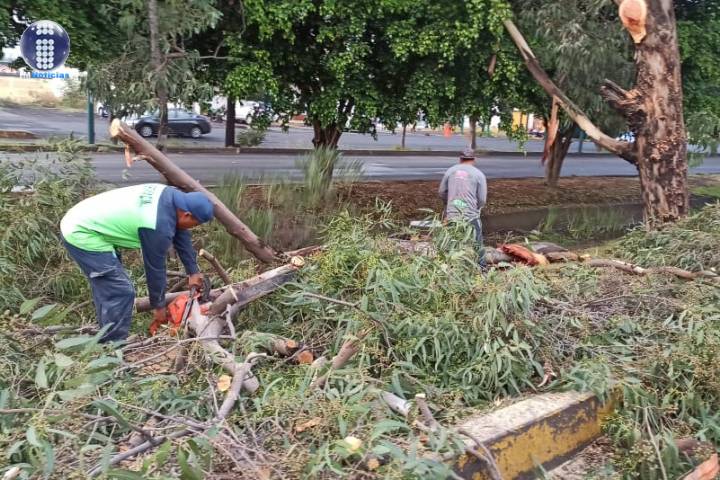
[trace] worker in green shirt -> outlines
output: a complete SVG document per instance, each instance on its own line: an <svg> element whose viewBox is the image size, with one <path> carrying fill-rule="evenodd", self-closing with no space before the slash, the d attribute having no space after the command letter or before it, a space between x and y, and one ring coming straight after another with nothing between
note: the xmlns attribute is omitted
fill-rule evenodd
<svg viewBox="0 0 720 480"><path fill-rule="evenodd" d="M128 336L136 292L121 262L117 248L141 249L148 287L150 302L154 309L154 319L162 323L165 319L166 258L169 249L173 245L185 268L190 287L201 288L203 276L198 267L189 229L213 219L213 204L205 194L198 192L185 193L175 188L160 184L144 184L108 191L84 200L69 210L60 222L64 245L90 282L98 321L101 328L106 327L101 342L125 340Z"/></svg>

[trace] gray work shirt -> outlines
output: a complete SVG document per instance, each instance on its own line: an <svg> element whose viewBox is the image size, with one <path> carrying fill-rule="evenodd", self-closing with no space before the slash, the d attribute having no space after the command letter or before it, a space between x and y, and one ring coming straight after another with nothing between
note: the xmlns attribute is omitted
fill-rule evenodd
<svg viewBox="0 0 720 480"><path fill-rule="evenodd" d="M446 219L455 219L463 217L469 220L479 218L481 208L486 204L487 194L487 184L485 175L478 169L470 164L462 163L453 166L447 170L441 182L438 193L446 203Z"/></svg>

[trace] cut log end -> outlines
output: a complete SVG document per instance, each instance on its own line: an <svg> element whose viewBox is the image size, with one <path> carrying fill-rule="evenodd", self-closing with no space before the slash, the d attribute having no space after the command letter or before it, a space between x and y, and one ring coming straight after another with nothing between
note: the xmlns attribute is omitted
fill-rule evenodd
<svg viewBox="0 0 720 480"><path fill-rule="evenodd" d="M110 135L113 139L119 136L123 129L123 123L120 119L116 118L111 123L109 130Z"/></svg>

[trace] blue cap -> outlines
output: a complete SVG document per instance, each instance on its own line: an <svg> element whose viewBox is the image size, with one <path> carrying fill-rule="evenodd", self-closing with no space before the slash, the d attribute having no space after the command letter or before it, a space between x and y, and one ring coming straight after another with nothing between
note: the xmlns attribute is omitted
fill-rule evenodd
<svg viewBox="0 0 720 480"><path fill-rule="evenodd" d="M173 197L173 202L178 209L188 212L201 223L206 223L213 219L214 213L213 214L214 207L211 201L204 193L196 192L184 193L174 188Z"/></svg>

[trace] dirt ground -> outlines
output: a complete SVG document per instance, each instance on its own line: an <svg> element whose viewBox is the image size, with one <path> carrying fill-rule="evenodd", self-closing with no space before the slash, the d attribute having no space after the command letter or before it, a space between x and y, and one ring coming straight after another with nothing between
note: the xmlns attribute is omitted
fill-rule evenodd
<svg viewBox="0 0 720 480"><path fill-rule="evenodd" d="M573 177L561 179L559 187L555 189L546 188L541 178L507 179L492 179L488 181L488 204L483 210L484 215L488 215L553 206L620 204L641 202L639 179L623 177ZM341 186L341 193L355 206L362 210L372 208L376 197L386 202L391 201L394 209L402 220L421 219L428 215L419 209L431 209L439 213L443 205L437 195L438 181L396 181L394 182L363 182L348 186ZM690 178L691 188L718 185L720 181L719 177L695 176Z"/></svg>

